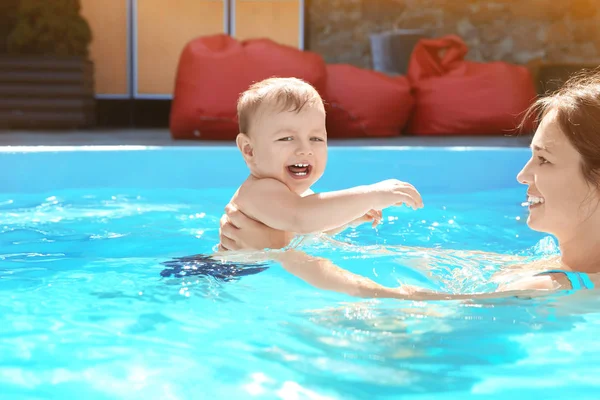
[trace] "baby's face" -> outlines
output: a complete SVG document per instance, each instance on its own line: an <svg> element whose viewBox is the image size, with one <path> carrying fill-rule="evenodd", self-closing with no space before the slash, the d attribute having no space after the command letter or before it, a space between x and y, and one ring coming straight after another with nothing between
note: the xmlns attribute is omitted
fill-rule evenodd
<svg viewBox="0 0 600 400"><path fill-rule="evenodd" d="M252 122L249 134L251 139L254 153L251 167L254 174L261 178L272 178L282 181L293 191L299 194L303 193L322 176L326 166L327 158L327 139L325 111L317 106L307 107L298 112L269 109L261 110Z"/></svg>

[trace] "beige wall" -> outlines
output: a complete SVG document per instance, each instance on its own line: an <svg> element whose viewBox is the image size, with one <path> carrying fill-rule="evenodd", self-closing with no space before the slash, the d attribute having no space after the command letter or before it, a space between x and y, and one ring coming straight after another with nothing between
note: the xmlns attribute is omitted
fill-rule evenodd
<svg viewBox="0 0 600 400"><path fill-rule="evenodd" d="M128 65L130 34L135 34L137 38L131 51L136 51L136 68L134 72L133 83L137 90L134 94L149 97L156 96L172 96L179 58L187 43L197 37L219 33L228 33L226 0L81 0L83 15L87 20L92 30L91 58L95 65L96 93L102 95L129 95L129 69L133 67ZM268 37L280 43L300 47L300 0L230 0L236 12L232 22L236 38L243 39ZM131 5L136 15L127 15ZM128 32L128 22L131 18L134 22Z"/></svg>
<svg viewBox="0 0 600 400"><path fill-rule="evenodd" d="M127 18L128 0L81 0L82 14L89 24L93 34L93 38L90 48L90 58L94 62L95 72L95 93L100 94L115 94L128 95L128 45Z"/></svg>
<svg viewBox="0 0 600 400"><path fill-rule="evenodd" d="M235 0L235 17L234 21L235 27L235 37L241 40L252 38L270 38L280 43L295 47L299 47L300 43L300 0Z"/></svg>
<svg viewBox="0 0 600 400"><path fill-rule="evenodd" d="M196 37L225 32L225 9L223 1L205 0L151 0L137 0L137 18L138 80L138 94L172 94L180 55L186 44Z"/></svg>

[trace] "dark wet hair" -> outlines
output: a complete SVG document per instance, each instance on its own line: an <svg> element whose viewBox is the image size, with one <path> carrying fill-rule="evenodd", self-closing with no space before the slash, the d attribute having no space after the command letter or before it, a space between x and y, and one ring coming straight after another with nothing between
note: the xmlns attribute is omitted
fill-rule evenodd
<svg viewBox="0 0 600 400"><path fill-rule="evenodd" d="M587 181L600 189L600 68L593 71L583 71L573 76L557 91L536 101L528 110L523 119L524 122L534 120L536 129L544 117L551 111L555 111L560 128L574 147L582 155L582 172Z"/></svg>

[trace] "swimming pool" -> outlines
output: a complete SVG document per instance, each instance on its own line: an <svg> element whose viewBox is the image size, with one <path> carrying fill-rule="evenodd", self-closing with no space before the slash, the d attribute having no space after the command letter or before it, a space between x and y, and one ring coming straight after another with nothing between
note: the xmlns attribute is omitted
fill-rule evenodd
<svg viewBox="0 0 600 400"><path fill-rule="evenodd" d="M177 257L210 252L218 239L218 220L226 203L248 172L234 147L195 148L111 147L0 148L0 319L0 398L172 399L208 398L339 399L388 398L416 399L565 397L597 398L600 346L596 339L599 324L597 299L584 295L533 300L512 299L472 302L417 302L386 300L364 300L317 290L272 263L262 272L224 281L205 276L184 277L164 276L164 263ZM393 177L414 183L424 196L425 208L415 212L402 207L384 211L384 223L376 231L366 226L338 235L344 245L316 244L304 250L332 259L336 264L391 287L403 282L416 282L458 292L494 289L485 279L508 262L504 258L436 252L425 261L433 273L429 277L423 269L424 254L401 246L419 246L451 250L474 249L539 258L556 252L553 240L525 226L524 191L514 177L529 155L528 148L357 148L331 147L327 171L315 190L333 190Z"/></svg>

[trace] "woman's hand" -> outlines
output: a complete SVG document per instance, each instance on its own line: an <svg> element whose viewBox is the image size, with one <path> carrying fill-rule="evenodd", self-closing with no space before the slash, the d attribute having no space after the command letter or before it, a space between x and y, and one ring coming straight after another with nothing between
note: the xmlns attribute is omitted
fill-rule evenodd
<svg viewBox="0 0 600 400"><path fill-rule="evenodd" d="M536 290L544 290L549 291L561 289L566 289L571 287L568 279L561 276L552 277L552 275L559 275L557 274L553 274L551 275L546 275L525 277L515 281L503 283L499 284L497 291L500 292L521 291Z"/></svg>
<svg viewBox="0 0 600 400"><path fill-rule="evenodd" d="M269 227L248 217L231 204L228 204L225 208L225 212L220 221L220 228L219 233L220 241L219 250L261 250L266 248L277 249L287 246L293 238L293 235Z"/></svg>

